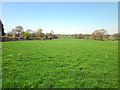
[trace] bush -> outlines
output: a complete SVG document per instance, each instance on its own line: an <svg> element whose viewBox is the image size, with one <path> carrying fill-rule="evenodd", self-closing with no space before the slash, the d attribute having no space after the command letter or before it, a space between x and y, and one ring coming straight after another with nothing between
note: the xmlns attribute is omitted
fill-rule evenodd
<svg viewBox="0 0 120 90"><path fill-rule="evenodd" d="M117 39L112 36L110 36L109 35L108 40L113 41L115 41Z"/></svg>
<svg viewBox="0 0 120 90"><path fill-rule="evenodd" d="M88 38L92 40L92 36L91 36Z"/></svg>
<svg viewBox="0 0 120 90"><path fill-rule="evenodd" d="M25 37L25 40L29 40L30 34L28 31L26 31L22 33L21 36L21 37Z"/></svg>

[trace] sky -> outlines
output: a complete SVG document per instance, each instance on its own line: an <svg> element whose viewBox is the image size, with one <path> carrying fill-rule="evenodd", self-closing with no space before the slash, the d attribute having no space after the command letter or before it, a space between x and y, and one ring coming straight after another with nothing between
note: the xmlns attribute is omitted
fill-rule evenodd
<svg viewBox="0 0 120 90"><path fill-rule="evenodd" d="M79 33L86 34L91 34L94 30L105 29L110 34L112 34L118 32L118 3L116 2L2 2L2 15L1 19L4 25L5 32L11 31L12 29L19 25L21 25L24 29L24 31L28 29L31 29L35 31L39 29L40 28L42 28L44 34L45 33L50 33L51 30L53 30L55 34L81 34Z"/></svg>

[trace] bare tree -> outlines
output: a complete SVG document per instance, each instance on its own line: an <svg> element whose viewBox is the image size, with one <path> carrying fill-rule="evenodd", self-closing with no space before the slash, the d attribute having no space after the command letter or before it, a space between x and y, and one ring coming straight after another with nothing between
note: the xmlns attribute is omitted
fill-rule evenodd
<svg viewBox="0 0 120 90"><path fill-rule="evenodd" d="M54 31L52 29L50 33L53 35L54 35Z"/></svg>
<svg viewBox="0 0 120 90"><path fill-rule="evenodd" d="M105 29L101 29L99 30L95 30L92 34L92 39L95 40L103 40L103 36L109 35L108 34L108 33Z"/></svg>
<svg viewBox="0 0 120 90"><path fill-rule="evenodd" d="M21 26L16 26L13 30L12 28L12 32L17 36L21 36L19 35L24 32L23 27Z"/></svg>
<svg viewBox="0 0 120 90"><path fill-rule="evenodd" d="M31 29L27 29L26 31L30 33L34 33L35 32Z"/></svg>

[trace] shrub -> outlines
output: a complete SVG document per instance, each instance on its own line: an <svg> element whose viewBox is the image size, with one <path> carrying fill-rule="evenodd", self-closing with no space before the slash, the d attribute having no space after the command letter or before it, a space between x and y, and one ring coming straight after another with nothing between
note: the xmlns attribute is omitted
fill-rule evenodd
<svg viewBox="0 0 120 90"><path fill-rule="evenodd" d="M92 36L91 36L88 38L92 40Z"/></svg>
<svg viewBox="0 0 120 90"><path fill-rule="evenodd" d="M110 36L109 35L108 40L113 41L117 40L112 36Z"/></svg>

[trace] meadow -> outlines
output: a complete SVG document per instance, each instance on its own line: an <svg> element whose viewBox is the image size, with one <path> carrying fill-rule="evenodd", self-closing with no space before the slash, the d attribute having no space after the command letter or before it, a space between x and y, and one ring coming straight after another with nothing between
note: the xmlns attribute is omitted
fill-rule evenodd
<svg viewBox="0 0 120 90"><path fill-rule="evenodd" d="M98 41L94 40L72 39L51 39L53 40L49 40L23 41L16 41L2 42L2 87L5 88L117 88L118 86L118 42Z"/></svg>

